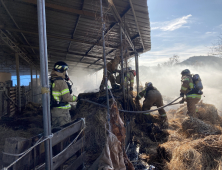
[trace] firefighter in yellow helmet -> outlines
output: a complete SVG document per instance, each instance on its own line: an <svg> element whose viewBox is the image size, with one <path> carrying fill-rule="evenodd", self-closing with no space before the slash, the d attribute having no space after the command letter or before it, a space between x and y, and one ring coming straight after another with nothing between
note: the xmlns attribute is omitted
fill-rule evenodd
<svg viewBox="0 0 222 170"><path fill-rule="evenodd" d="M52 126L54 127L61 126L71 121L71 117L69 111L71 109L71 105L67 102L73 102L77 100L77 96L71 95L72 91L70 83L68 82L69 80L68 73L67 75L68 65L64 62L60 61L56 63L55 62L54 68L51 73L51 79L50 77L51 85L51 106Z"/></svg>
<svg viewBox="0 0 222 170"><path fill-rule="evenodd" d="M180 93L181 91L180 95L181 97L185 97L183 96L186 95L186 99L183 98L180 102L181 103L183 103L185 101L187 102L187 106L188 112L186 113L190 116L193 116L196 112L196 104L200 101L201 97L201 93L198 93L198 91L196 91L194 87L195 85L193 81L192 76L190 73L190 70L186 69L181 72L182 77L181 81L182 83Z"/></svg>
<svg viewBox="0 0 222 170"><path fill-rule="evenodd" d="M159 107L163 106L163 101L161 93L156 89L158 88L153 87L152 83L151 82L147 82L145 85L145 89L139 93L137 97L135 98L138 100L140 100L143 96L145 99L143 103L142 109L143 111L148 110L150 110L152 106L157 106L158 109ZM167 116L165 111L163 108L159 110L158 111L161 117L165 120L167 120Z"/></svg>
<svg viewBox="0 0 222 170"><path fill-rule="evenodd" d="M113 74L117 72L118 70L117 71L118 63L119 65L121 59L120 58L119 56L115 56L115 57L112 61L108 62L106 66L107 66L107 79L110 81L112 88L117 88L116 81L116 80ZM104 90L105 84L105 76L103 72L103 78L100 86L100 90Z"/></svg>

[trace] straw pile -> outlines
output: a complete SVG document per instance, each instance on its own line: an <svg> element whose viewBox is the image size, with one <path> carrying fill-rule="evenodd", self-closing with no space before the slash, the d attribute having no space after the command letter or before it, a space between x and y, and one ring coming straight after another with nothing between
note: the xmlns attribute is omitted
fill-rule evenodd
<svg viewBox="0 0 222 170"><path fill-rule="evenodd" d="M105 108L90 103L83 101L79 101L81 102L78 102L72 118L73 120L75 119L84 117L86 122L85 137L85 144L86 142L85 149L86 153L85 164L86 168L89 168L93 163L101 154L106 142L106 140L107 132L105 128L107 121L107 112ZM82 98L83 99L87 99L94 102L102 104L102 105L106 105L106 96L105 92L101 92L99 93L92 93L86 94L88 93L80 94ZM124 105L122 97L121 90L114 90L112 92L118 107L118 108L122 109ZM133 98L129 96L128 100L127 101L128 105L127 106L130 110L134 110L135 109L135 105L132 99ZM110 107L113 102L112 97L110 94ZM124 121L123 117L123 114L121 113L120 112L120 116ZM134 115L128 114L127 115L127 116L131 117Z"/></svg>
<svg viewBox="0 0 222 170"><path fill-rule="evenodd" d="M86 166L90 166L97 159L101 153L106 141L106 132L105 128L106 120L106 111L105 109L86 102L79 102L77 106L76 114L73 119L85 117L86 124L85 135L85 149L87 153L85 158L86 162Z"/></svg>
<svg viewBox="0 0 222 170"><path fill-rule="evenodd" d="M201 103L198 104L198 112L193 118L188 117L182 118L186 110L186 106L183 106L177 110L171 111L170 110L170 114L174 114L174 118L169 120L169 129L167 130L169 134L168 141L164 143L159 143L157 150L157 155L151 156L147 151L146 156L147 162L155 165L158 169L175 170L219 170L222 166L222 131L220 126L218 126L221 122L221 118L218 114L217 109L212 105Z"/></svg>
<svg viewBox="0 0 222 170"><path fill-rule="evenodd" d="M221 129L218 127L214 126L210 124L208 124L196 118L188 117L186 117L182 123L182 128L184 132L185 130L188 134L189 135L195 134L206 135L212 135L221 134Z"/></svg>

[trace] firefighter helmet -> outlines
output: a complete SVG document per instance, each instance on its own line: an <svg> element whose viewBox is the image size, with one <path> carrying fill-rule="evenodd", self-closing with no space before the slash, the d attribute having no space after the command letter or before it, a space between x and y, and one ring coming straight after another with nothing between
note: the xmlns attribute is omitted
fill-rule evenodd
<svg viewBox="0 0 222 170"><path fill-rule="evenodd" d="M152 87L153 86L151 82L146 82L145 84L145 88L150 87Z"/></svg>
<svg viewBox="0 0 222 170"><path fill-rule="evenodd" d="M65 62L61 61L57 62L56 62L54 66L54 70L58 72L63 73L63 72L68 70L68 66Z"/></svg>
<svg viewBox="0 0 222 170"><path fill-rule="evenodd" d="M190 75L190 70L188 69L186 69L182 71L181 74L182 75Z"/></svg>

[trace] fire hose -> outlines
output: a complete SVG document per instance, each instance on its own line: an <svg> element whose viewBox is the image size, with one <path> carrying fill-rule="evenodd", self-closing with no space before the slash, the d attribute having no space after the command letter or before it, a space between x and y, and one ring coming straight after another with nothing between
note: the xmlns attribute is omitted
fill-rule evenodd
<svg viewBox="0 0 222 170"><path fill-rule="evenodd" d="M133 111L123 110L119 109L119 111L127 113L138 113L136 114L141 113L148 113L156 111L164 108L171 105L178 104L180 103L173 103L182 97L179 97L177 98L171 102L167 104L156 109L143 111ZM81 99L79 100L84 101L101 107L107 108L107 106L102 104L97 103L86 99ZM109 109L111 109L110 107Z"/></svg>

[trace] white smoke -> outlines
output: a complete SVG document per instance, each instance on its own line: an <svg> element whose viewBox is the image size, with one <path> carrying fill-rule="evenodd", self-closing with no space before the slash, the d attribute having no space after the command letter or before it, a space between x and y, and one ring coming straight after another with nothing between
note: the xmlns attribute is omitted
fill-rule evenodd
<svg viewBox="0 0 222 170"><path fill-rule="evenodd" d="M140 79L141 85L145 86L145 82L152 82L155 87L160 91L163 96L164 100L164 104L167 104L180 95L181 79L181 71L185 69L189 69L192 74L199 74L202 80L203 86L204 86L202 98L203 102L215 105L220 112L222 109L221 100L222 102L222 81L221 76L222 72L221 69L217 69L216 67L202 66L203 67L186 66L176 65L178 66L164 67L154 67L140 66L139 69ZM99 87L101 83L103 74L103 70L94 73L89 70L82 70L84 69L73 72L69 72L69 75L74 84L73 87L73 94L78 95L79 93L90 92L99 92ZM174 109L179 107L179 105L174 106L170 106L165 109L168 110L174 108ZM136 83L136 78L135 81Z"/></svg>
<svg viewBox="0 0 222 170"><path fill-rule="evenodd" d="M190 66L184 66L176 65L178 66L164 67L152 67L140 66L140 80L143 86L147 81L152 82L155 87L159 90L164 97L164 104L166 104L178 97L179 97L180 93L181 81L181 71L185 69L189 69L191 72L191 74L199 74L201 78L203 85L204 89L203 90L204 94L202 95L202 99L204 103L212 104L215 105L218 110L222 110L222 104L221 106L222 96L221 94L222 90L222 81L221 77L222 71L216 68L211 67L207 66L198 67Z"/></svg>
<svg viewBox="0 0 222 170"><path fill-rule="evenodd" d="M96 72L92 72L92 70L80 69L76 70L78 71L69 72L69 76L73 83L73 87L72 87L74 96L75 95L78 95L80 93L93 92L97 92L99 91L99 87L101 83L102 80L103 70L102 70Z"/></svg>

